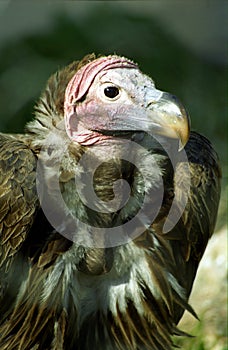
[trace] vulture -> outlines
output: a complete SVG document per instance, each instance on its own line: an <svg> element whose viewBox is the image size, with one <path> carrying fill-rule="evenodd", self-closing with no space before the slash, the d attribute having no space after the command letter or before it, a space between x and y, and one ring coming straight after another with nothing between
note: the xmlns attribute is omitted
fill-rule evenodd
<svg viewBox="0 0 228 350"><path fill-rule="evenodd" d="M190 131L190 121L187 111L175 96L157 89L152 79L140 71L138 65L129 59L118 55L98 56L90 53L81 60L73 62L50 77L44 90L34 108L34 118L26 126L24 134L0 134L0 350L171 350L174 345L174 335L187 335L184 330L179 329L178 322L186 310L196 317L196 313L188 302L199 263L215 227L220 193L220 169L217 155L208 139L196 132Z"/></svg>

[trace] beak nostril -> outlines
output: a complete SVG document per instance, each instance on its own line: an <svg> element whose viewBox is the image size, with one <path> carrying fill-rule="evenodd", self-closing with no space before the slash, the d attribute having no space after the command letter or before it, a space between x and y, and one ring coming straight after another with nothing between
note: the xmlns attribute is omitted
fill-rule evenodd
<svg viewBox="0 0 228 350"><path fill-rule="evenodd" d="M148 108L152 105L156 104L158 102L155 100L153 101L149 101L146 106L146 108Z"/></svg>

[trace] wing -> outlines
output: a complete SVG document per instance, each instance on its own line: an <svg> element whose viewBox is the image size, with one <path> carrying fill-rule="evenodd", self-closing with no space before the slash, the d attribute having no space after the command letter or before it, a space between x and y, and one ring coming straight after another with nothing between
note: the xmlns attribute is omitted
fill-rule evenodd
<svg viewBox="0 0 228 350"><path fill-rule="evenodd" d="M186 168L186 164L183 162L178 163L175 170L174 183L170 183L169 177L166 184L168 189L165 198L160 218L153 226L156 232L168 240L171 247L174 260L173 274L179 283L185 290L187 299L189 297L197 271L198 266L207 245L209 239L214 232L220 196L220 183L221 173L216 152L213 149L209 141L204 137L198 133L192 132L188 143L185 148L188 159L189 168ZM186 179L189 175L190 170L190 189L187 204L183 213L180 219L173 229L169 232L164 234L162 231L163 226L167 219L169 210L173 199L173 191L180 201L183 196L185 196L188 190L188 184ZM175 305L175 320L178 322L184 311L183 305Z"/></svg>
<svg viewBox="0 0 228 350"><path fill-rule="evenodd" d="M38 307L40 300L40 292L47 277L58 255L67 250L71 243L53 230L44 215L40 207L36 190L36 157L24 141L27 136L11 136L0 134L0 345L1 349L35 348L41 343L46 341L49 336L52 342L55 323L59 324L55 329L56 335L54 348L60 349L64 332L65 320L65 311L62 311L60 318L56 309L60 303L52 294L53 307ZM21 285L26 285L25 290L21 292ZM34 324L35 318L41 321ZM28 325L33 324L32 331ZM33 342L33 346L27 345ZM57 294L60 298L62 293Z"/></svg>
<svg viewBox="0 0 228 350"><path fill-rule="evenodd" d="M206 138L196 132L192 133L189 141L186 147L186 151L189 162L191 181L190 193L188 202L182 217L182 225L184 225L186 240L183 246L182 252L185 263L185 285L188 295L190 294L198 266L206 248L209 239L213 233L215 228L221 189L220 187L221 171L219 164L218 157L211 144ZM182 171L182 165L179 163L179 169L177 169L177 176L181 176L184 180L184 175Z"/></svg>
<svg viewBox="0 0 228 350"><path fill-rule="evenodd" d="M0 266L6 265L7 268L13 257L18 251L25 240L34 220L36 212L39 206L38 199L36 192L36 177L35 173L36 169L36 157L26 144L12 136L0 134Z"/></svg>
<svg viewBox="0 0 228 350"><path fill-rule="evenodd" d="M219 166L218 157L216 153L207 139L198 133L192 133L189 141L186 147L186 152L188 157L191 177L191 183L190 194L188 204L182 218L187 231L187 239L190 246L190 250L186 260L188 260L188 256L199 261L201 259L209 239L213 233L215 227L220 196L220 185L221 171Z"/></svg>
<svg viewBox="0 0 228 350"><path fill-rule="evenodd" d="M205 137L195 132L191 132L189 141L186 146L185 149L187 155L191 182L189 195L187 204L179 222L171 232L167 234L167 238L169 238L173 248L173 252L176 262L176 275L179 282L185 289L188 297L189 296L193 285L199 263L204 253L209 239L213 233L215 227L220 196L220 185L221 171L219 166L218 157L211 144ZM175 194L179 199L187 193L186 182L186 169L185 164L180 162L177 166L174 178L174 190Z"/></svg>

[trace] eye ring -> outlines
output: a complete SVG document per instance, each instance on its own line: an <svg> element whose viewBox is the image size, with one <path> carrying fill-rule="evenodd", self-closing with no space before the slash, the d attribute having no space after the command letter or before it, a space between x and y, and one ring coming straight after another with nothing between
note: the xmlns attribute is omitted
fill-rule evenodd
<svg viewBox="0 0 228 350"><path fill-rule="evenodd" d="M111 86L106 86L104 89L104 95L110 99L114 99L119 95L120 91L121 90L117 87L113 85L109 85Z"/></svg>

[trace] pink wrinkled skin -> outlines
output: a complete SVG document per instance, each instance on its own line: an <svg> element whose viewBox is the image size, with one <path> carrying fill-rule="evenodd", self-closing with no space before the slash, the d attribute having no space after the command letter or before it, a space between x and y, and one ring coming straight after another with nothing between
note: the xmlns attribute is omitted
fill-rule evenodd
<svg viewBox="0 0 228 350"><path fill-rule="evenodd" d="M138 67L135 63L123 57L115 56L109 56L105 57L102 57L95 60L82 67L73 77L68 84L65 93L64 111L66 131L68 135L72 140L77 142L83 145L91 145L95 143L106 139L111 137L86 129L82 130L78 130L77 119L77 115L75 107L76 102L83 98L86 93L87 93L97 74L104 70L104 71L115 68L132 68L137 69Z"/></svg>

